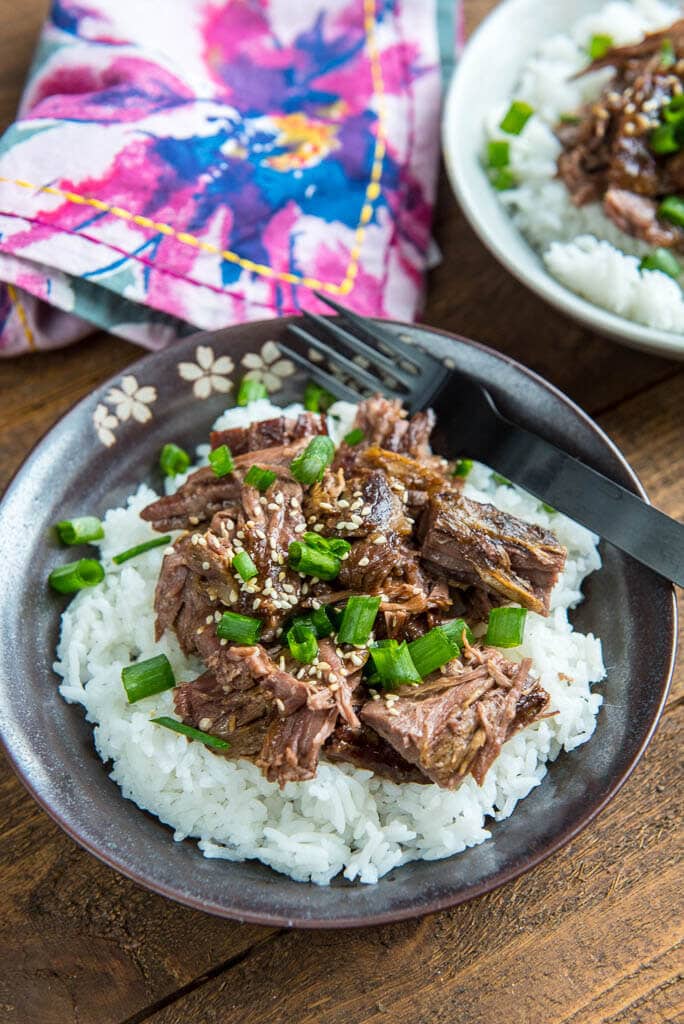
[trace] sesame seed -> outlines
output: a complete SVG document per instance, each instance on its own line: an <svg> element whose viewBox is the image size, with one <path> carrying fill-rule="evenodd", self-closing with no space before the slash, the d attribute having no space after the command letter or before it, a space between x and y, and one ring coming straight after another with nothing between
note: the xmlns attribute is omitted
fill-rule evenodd
<svg viewBox="0 0 684 1024"><path fill-rule="evenodd" d="M274 702L276 706L281 713L284 713L285 709L285 706L283 701L279 698L275 698Z"/></svg>
<svg viewBox="0 0 684 1024"><path fill-rule="evenodd" d="M281 655L278 662L280 671L284 671L285 669L285 661L284 656Z"/></svg>
<svg viewBox="0 0 684 1024"><path fill-rule="evenodd" d="M299 534L305 532L306 528L306 524L302 523L298 523L294 528L294 533Z"/></svg>
<svg viewBox="0 0 684 1024"><path fill-rule="evenodd" d="M193 546L196 546L199 540L199 535L194 533L191 537L191 542Z"/></svg>
<svg viewBox="0 0 684 1024"><path fill-rule="evenodd" d="M224 647L226 646L228 642L227 640L222 638L219 642L220 642L220 646Z"/></svg>
<svg viewBox="0 0 684 1024"><path fill-rule="evenodd" d="M222 616L221 612L217 610L217 611L214 612L214 620L215 622L219 622L221 620Z"/></svg>
<svg viewBox="0 0 684 1024"><path fill-rule="evenodd" d="M278 573L278 581L282 581L286 579L286 574L283 570Z"/></svg>
<svg viewBox="0 0 684 1024"><path fill-rule="evenodd" d="M243 531L237 531L236 536L238 538L242 540L244 537L245 536Z"/></svg>
<svg viewBox="0 0 684 1024"><path fill-rule="evenodd" d="M211 614L206 617L205 621L207 624L211 624L214 620L213 618L213 614Z"/></svg>
<svg viewBox="0 0 684 1024"><path fill-rule="evenodd" d="M344 529L346 526L346 522L343 520L341 520L336 523L336 529Z"/></svg>
<svg viewBox="0 0 684 1024"><path fill-rule="evenodd" d="M338 681L338 677L335 673L331 671L328 678L330 682L335 683Z"/></svg>
<svg viewBox="0 0 684 1024"><path fill-rule="evenodd" d="M352 514L350 518L351 518L351 522L353 526L357 526L361 525L362 521L362 517L356 514Z"/></svg>
<svg viewBox="0 0 684 1024"><path fill-rule="evenodd" d="M266 507L268 508L268 510L274 511L278 511L279 506L274 502L269 502Z"/></svg>
<svg viewBox="0 0 684 1024"><path fill-rule="evenodd" d="M339 689L339 683L337 682L332 682L329 686L330 691L333 692L337 692Z"/></svg>
<svg viewBox="0 0 684 1024"><path fill-rule="evenodd" d="M282 506L283 506L284 502L284 498L282 493L278 492L275 496L275 501L277 505Z"/></svg>
<svg viewBox="0 0 684 1024"><path fill-rule="evenodd" d="M199 517L193 515L188 517L188 520L191 525L197 525L200 521Z"/></svg>
<svg viewBox="0 0 684 1024"><path fill-rule="evenodd" d="M350 502L345 499L339 499L338 502L338 506L341 508L349 508Z"/></svg>
<svg viewBox="0 0 684 1024"><path fill-rule="evenodd" d="M320 669L325 670L330 670L331 668L330 664L328 662L324 661L320 661L318 662Z"/></svg>
<svg viewBox="0 0 684 1024"><path fill-rule="evenodd" d="M203 563L202 561L202 568L205 572L206 571L210 569L210 564L208 561L204 561Z"/></svg>
<svg viewBox="0 0 684 1024"><path fill-rule="evenodd" d="M248 529L252 529L256 526L253 520L250 519L246 521L246 526Z"/></svg>
<svg viewBox="0 0 684 1024"><path fill-rule="evenodd" d="M390 707L386 710L388 711L388 715L393 716L399 716L399 710L393 707Z"/></svg>
<svg viewBox="0 0 684 1024"><path fill-rule="evenodd" d="M229 599L230 603L234 603L238 601L238 591L232 588L229 595Z"/></svg>
<svg viewBox="0 0 684 1024"><path fill-rule="evenodd" d="M370 560L368 556L364 556L363 558L359 560L358 565L361 567L369 566Z"/></svg>
<svg viewBox="0 0 684 1024"><path fill-rule="evenodd" d="M318 523L313 526L313 530L318 533L322 532L324 528L323 524Z"/></svg>
<svg viewBox="0 0 684 1024"><path fill-rule="evenodd" d="M372 695L372 699L373 701L377 701L381 699L379 694L377 693L373 693Z"/></svg>
<svg viewBox="0 0 684 1024"><path fill-rule="evenodd" d="M295 588L293 584L289 583L284 583L283 585L283 589L286 593L290 594L294 593Z"/></svg>
<svg viewBox="0 0 684 1024"><path fill-rule="evenodd" d="M372 543L377 545L386 543L387 539L384 534L380 534L375 538L373 539Z"/></svg>
<svg viewBox="0 0 684 1024"><path fill-rule="evenodd" d="M201 731L206 731L211 728L212 724L212 719L208 717L204 717L199 720L198 726Z"/></svg>
<svg viewBox="0 0 684 1024"><path fill-rule="evenodd" d="M256 598L253 602L252 606L254 610L256 610L260 607L261 603L261 598Z"/></svg>
<svg viewBox="0 0 684 1024"><path fill-rule="evenodd" d="M264 506L262 507L267 507L267 499L264 497L260 497L259 500L260 505Z"/></svg>
<svg viewBox="0 0 684 1024"><path fill-rule="evenodd" d="M164 549L164 554L167 555L173 554L175 550L173 546L169 546Z"/></svg>
<svg viewBox="0 0 684 1024"><path fill-rule="evenodd" d="M317 516L313 515L309 517L307 521L310 524L314 524L316 521L316 517Z"/></svg>
<svg viewBox="0 0 684 1024"><path fill-rule="evenodd" d="M361 511L364 516L367 516L371 514L372 509L370 505L368 504L363 504Z"/></svg>
<svg viewBox="0 0 684 1024"><path fill-rule="evenodd" d="M264 540L266 539L266 535L264 531L262 529L258 528L255 531L258 538Z"/></svg>

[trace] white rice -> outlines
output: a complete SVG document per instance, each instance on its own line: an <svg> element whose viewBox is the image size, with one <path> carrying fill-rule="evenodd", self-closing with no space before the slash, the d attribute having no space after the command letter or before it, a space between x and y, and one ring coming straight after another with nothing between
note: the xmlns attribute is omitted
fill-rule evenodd
<svg viewBox="0 0 684 1024"><path fill-rule="evenodd" d="M517 226L542 256L549 272L568 288L597 305L633 321L670 332L684 332L684 297L679 283L660 271L640 271L640 261L653 248L618 229L596 202L580 208L574 207L564 184L556 179L557 159L563 149L553 130L562 115L576 111L583 103L596 99L611 76L610 69L603 69L573 81L572 76L588 63L586 46L593 35L608 34L618 46L640 40L644 34L669 25L681 15L680 8L654 0L613 0L594 14L579 18L568 34L550 37L524 66L513 99L525 100L536 110L519 136L506 135L498 128L510 101L491 111L486 126L487 139L506 139L510 145L510 164L520 187L499 193L502 203L509 209Z"/></svg>
<svg viewBox="0 0 684 1024"><path fill-rule="evenodd" d="M147 658L162 651L169 657L178 681L192 680L202 671L199 662L183 657L172 634L154 642L153 595L164 551L160 547L118 567L109 561L114 554L148 538L150 527L139 518L139 510L157 496L142 484L123 508L110 509L105 516L105 537L99 548L108 573L102 585L78 594L64 613L55 669L63 679L59 690L67 701L81 703L94 727L94 742L101 760L113 762L111 776L125 796L173 828L175 840L194 837L205 856L233 860L257 859L297 880L326 884L341 871L349 879L372 884L393 868L414 859L441 859L491 838L486 819L502 820L545 777L548 761L590 739L602 698L589 687L604 676L600 639L572 631L566 613L581 601L581 580L600 566L595 537L563 516L545 512L539 502L516 488L497 485L487 468L476 465L467 482L465 493L552 529L569 551L568 565L552 596L552 610L548 620L529 613L524 645L510 654L517 659L530 655L558 714L526 728L507 742L480 789L470 776L455 793L431 785L395 784L353 767L321 763L314 781L288 784L283 791L265 780L254 764L217 757L204 746L150 723L150 717L174 713L170 692L128 705L121 682L121 669L134 658ZM266 399L245 409L231 409L216 424L232 427L280 413ZM341 418L330 423L339 438L348 430L354 407L339 403L330 411Z"/></svg>

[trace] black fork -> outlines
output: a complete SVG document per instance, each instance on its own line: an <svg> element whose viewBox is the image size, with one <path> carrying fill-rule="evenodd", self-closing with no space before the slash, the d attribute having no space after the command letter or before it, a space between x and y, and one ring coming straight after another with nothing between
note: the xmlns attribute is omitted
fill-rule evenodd
<svg viewBox="0 0 684 1024"><path fill-rule="evenodd" d="M684 526L651 506L620 485L576 459L546 439L510 421L498 409L488 390L474 379L444 365L419 346L407 343L386 327L350 311L317 292L318 298L337 312L335 319L304 312L304 324L291 324L287 333L322 358L323 364L312 360L295 348L281 344L284 355L307 372L310 378L339 399L360 402L364 390L400 400L411 414L432 406L437 414L442 454L477 459L550 505L579 522L679 586L684 586ZM344 379L329 370L334 368Z"/></svg>

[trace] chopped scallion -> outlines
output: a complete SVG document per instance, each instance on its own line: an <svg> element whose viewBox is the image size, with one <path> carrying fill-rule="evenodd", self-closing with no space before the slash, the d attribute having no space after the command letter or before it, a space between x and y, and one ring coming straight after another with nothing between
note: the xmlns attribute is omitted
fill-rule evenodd
<svg viewBox="0 0 684 1024"><path fill-rule="evenodd" d="M91 543L104 537L104 530L102 522L95 516L83 516L60 522L56 524L56 529L61 542L70 546L80 544Z"/></svg>
<svg viewBox="0 0 684 1024"><path fill-rule="evenodd" d="M361 596L357 595L349 598L344 609L338 631L338 642L356 645L362 645L366 643L372 631L375 620L381 601L380 597L374 596Z"/></svg>
<svg viewBox="0 0 684 1024"><path fill-rule="evenodd" d="M262 493L266 491L273 483L277 479L277 475L273 470L264 469L254 465L248 470L243 481L247 484L255 487Z"/></svg>
<svg viewBox="0 0 684 1024"><path fill-rule="evenodd" d="M523 101L514 101L507 112L500 124L500 129L508 134L519 135L532 115L534 114L534 110L530 105Z"/></svg>
<svg viewBox="0 0 684 1024"><path fill-rule="evenodd" d="M84 558L74 562L65 564L52 570L48 578L49 585L57 591L64 594L73 593L83 589L97 585L104 579L105 572L100 562L96 560Z"/></svg>
<svg viewBox="0 0 684 1024"><path fill-rule="evenodd" d="M172 668L166 655L161 654L143 661L137 662L123 668L121 672L121 678L129 703L133 703L139 700L175 687L175 680Z"/></svg>
<svg viewBox="0 0 684 1024"><path fill-rule="evenodd" d="M305 387L303 404L305 409L312 412L325 412L336 400L334 396L324 388L312 381L308 381Z"/></svg>
<svg viewBox="0 0 684 1024"><path fill-rule="evenodd" d="M299 483L309 485L321 480L327 467L333 461L335 447L331 438L326 435L318 435L312 439L304 450L291 462L290 467L292 474Z"/></svg>
<svg viewBox="0 0 684 1024"><path fill-rule="evenodd" d="M654 153L658 155L665 155L679 152L681 148L680 142L677 136L677 131L679 126L679 122L667 122L660 125L651 133L649 141L650 146Z"/></svg>
<svg viewBox="0 0 684 1024"><path fill-rule="evenodd" d="M396 640L386 640L374 645L369 648L369 652L380 683L385 687L396 685L417 684L421 682L421 677L412 659L408 644L404 640L401 644Z"/></svg>
<svg viewBox="0 0 684 1024"><path fill-rule="evenodd" d="M302 538L305 543L314 548L332 554L341 559L351 550L351 544L342 538L336 537L326 538L317 533L310 532L305 532Z"/></svg>
<svg viewBox="0 0 684 1024"><path fill-rule="evenodd" d="M682 272L681 264L669 249L662 248L658 248L642 259L640 266L640 270L659 271L677 280Z"/></svg>
<svg viewBox="0 0 684 1024"><path fill-rule="evenodd" d="M470 459L463 458L458 460L452 473L452 476L465 478L469 475L475 463Z"/></svg>
<svg viewBox="0 0 684 1024"><path fill-rule="evenodd" d="M237 405L242 407L246 406L251 402L267 397L268 393L264 384L260 381L246 377L241 380L236 399Z"/></svg>
<svg viewBox="0 0 684 1024"><path fill-rule="evenodd" d="M163 716L151 719L152 722L182 735L191 740L199 741L210 747L221 750L228 749L230 745L227 741L219 737L213 736L203 731L187 725L167 716Z"/></svg>
<svg viewBox="0 0 684 1024"><path fill-rule="evenodd" d="M660 204L658 210L658 216L678 226L684 226L684 199L674 195L666 197Z"/></svg>
<svg viewBox="0 0 684 1024"><path fill-rule="evenodd" d="M524 608L510 607L498 607L492 609L489 616L488 626L485 643L492 646L503 648L509 648L519 646L523 640L525 623L527 612Z"/></svg>
<svg viewBox="0 0 684 1024"><path fill-rule="evenodd" d="M442 628L436 627L409 644L409 651L414 664L421 678L424 678L458 656L460 652L460 646L457 640L452 639Z"/></svg>
<svg viewBox="0 0 684 1024"><path fill-rule="evenodd" d="M508 141L496 140L489 140L487 147L487 166L491 168L505 168L510 162L510 145Z"/></svg>
<svg viewBox="0 0 684 1024"><path fill-rule="evenodd" d="M550 514L556 514L557 510L552 506L542 501L541 505L544 511Z"/></svg>
<svg viewBox="0 0 684 1024"><path fill-rule="evenodd" d="M232 568L236 571L243 581L246 582L259 574L257 568L251 557L246 551L242 550L236 554L232 560Z"/></svg>
<svg viewBox="0 0 684 1024"><path fill-rule="evenodd" d="M288 554L289 565L294 571L328 581L335 579L338 575L341 567L341 560L333 553L319 547L314 547L303 541L294 541L289 545Z"/></svg>
<svg viewBox="0 0 684 1024"><path fill-rule="evenodd" d="M223 613L222 617L217 626L216 632L220 639L242 644L254 644L258 641L262 628L262 622L258 619L227 611Z"/></svg>
<svg viewBox="0 0 684 1024"><path fill-rule="evenodd" d="M234 469L234 463L231 451L227 445L223 444L209 453L208 459L214 474L218 477L222 477L231 473Z"/></svg>
<svg viewBox="0 0 684 1024"><path fill-rule="evenodd" d="M458 643L460 649L463 647L464 633L466 641L470 644L474 643L474 636L471 630L465 621L461 618L441 623L439 628L443 631L452 642Z"/></svg>
<svg viewBox="0 0 684 1024"><path fill-rule="evenodd" d="M501 486L512 486L511 481L507 478L498 473L494 472L492 474L492 478L494 482Z"/></svg>
<svg viewBox="0 0 684 1024"><path fill-rule="evenodd" d="M335 627L329 616L325 605L313 610L310 614L310 618L317 633L318 637L323 638L329 636L334 632Z"/></svg>
<svg viewBox="0 0 684 1024"><path fill-rule="evenodd" d="M311 663L318 653L318 642L315 630L299 623L295 623L288 632L286 637L291 654L298 661L305 664Z"/></svg>
<svg viewBox="0 0 684 1024"><path fill-rule="evenodd" d="M353 447L362 442L365 438L365 432L360 428L354 428L347 434L345 436L343 440L349 446Z"/></svg>
<svg viewBox="0 0 684 1024"><path fill-rule="evenodd" d="M579 115L572 113L562 113L560 116L560 123L570 125L577 125L581 123L582 119Z"/></svg>
<svg viewBox="0 0 684 1024"><path fill-rule="evenodd" d="M508 168L503 168L492 173L490 179L493 186L497 191L506 191L514 188L518 185L518 181L514 173Z"/></svg>
<svg viewBox="0 0 684 1024"><path fill-rule="evenodd" d="M165 535L142 543L113 556L112 561L116 564L121 564L147 551L170 543L172 539L171 535Z"/></svg>
<svg viewBox="0 0 684 1024"><path fill-rule="evenodd" d="M614 45L614 40L609 34L596 34L591 37L587 47L587 53L592 60L597 60L603 58Z"/></svg>
<svg viewBox="0 0 684 1024"><path fill-rule="evenodd" d="M661 66L666 69L671 67L676 63L677 59L674 47L671 38L666 38L662 41L661 48Z"/></svg>
<svg viewBox="0 0 684 1024"><path fill-rule="evenodd" d="M191 460L189 454L183 449L173 443L167 443L162 448L159 461L160 467L164 475L171 477L185 472L189 468Z"/></svg>
<svg viewBox="0 0 684 1024"><path fill-rule="evenodd" d="M662 113L664 120L668 122L676 122L680 120L684 117L684 93L673 97L667 106L663 108Z"/></svg>

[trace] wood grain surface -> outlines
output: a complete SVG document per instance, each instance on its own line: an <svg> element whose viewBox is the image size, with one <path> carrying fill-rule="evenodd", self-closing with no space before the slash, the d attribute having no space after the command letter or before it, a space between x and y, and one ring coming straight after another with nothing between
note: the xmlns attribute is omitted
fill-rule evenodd
<svg viewBox="0 0 684 1024"><path fill-rule="evenodd" d="M29 798L3 759L0 768L0 1021L12 1024L188 1024L315 1024L495 1024L660 1024L684 1021L681 871L681 740L684 676L680 659L667 711L643 762L609 808L575 841L526 876L465 906L417 921L344 933L304 933L237 925L188 910L138 888L76 847ZM434 227L445 260L430 276L424 322L480 339L539 371L593 414L620 447L640 475L653 501L670 514L684 519L684 368L619 347L558 315L501 269L470 231L443 180ZM4 486L29 448L74 401L141 354L136 347L100 333L69 349L0 362L0 489ZM11 122L46 4L45 0L0 0L0 126ZM494 6L493 0L465 0L469 30Z"/></svg>

